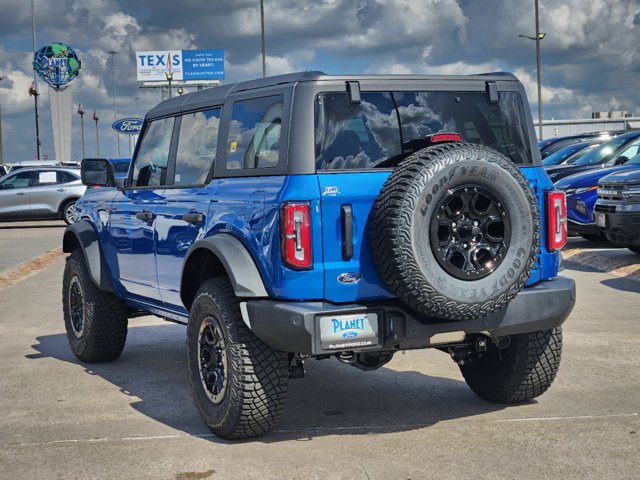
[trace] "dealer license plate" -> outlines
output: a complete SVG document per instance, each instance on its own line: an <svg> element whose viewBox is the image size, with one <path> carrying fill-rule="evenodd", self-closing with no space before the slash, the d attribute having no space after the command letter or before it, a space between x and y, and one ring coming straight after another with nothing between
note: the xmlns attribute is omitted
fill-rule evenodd
<svg viewBox="0 0 640 480"><path fill-rule="evenodd" d="M595 222L598 227L605 228L606 226L606 214L597 212L595 214Z"/></svg>
<svg viewBox="0 0 640 480"><path fill-rule="evenodd" d="M320 327L320 338L322 348L326 350L359 348L378 344L378 315L375 313L362 313L355 314L328 316L319 317Z"/></svg>

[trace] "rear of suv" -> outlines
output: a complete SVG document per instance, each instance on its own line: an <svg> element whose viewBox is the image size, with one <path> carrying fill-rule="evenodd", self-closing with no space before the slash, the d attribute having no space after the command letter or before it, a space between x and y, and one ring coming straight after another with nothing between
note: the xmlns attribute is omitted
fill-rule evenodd
<svg viewBox="0 0 640 480"><path fill-rule="evenodd" d="M334 357L363 370L377 370L403 349L438 348L457 361L468 384L481 397L494 402L524 402L545 392L559 368L562 340L561 326L575 303L574 281L557 276L561 249L567 239L565 194L555 192L542 167L523 87L513 75L439 76L329 76L319 72L306 72L229 85L170 99L148 112L124 188L115 188L111 163L99 160L83 162L83 182L95 186L77 204L79 221L66 230L63 248L69 255L63 281L63 304L67 333L73 353L85 362L117 359L125 345L128 318L150 313L187 325L187 357L195 404L207 425L222 438L246 438L266 433L282 414L288 379L303 376L305 359Z"/></svg>

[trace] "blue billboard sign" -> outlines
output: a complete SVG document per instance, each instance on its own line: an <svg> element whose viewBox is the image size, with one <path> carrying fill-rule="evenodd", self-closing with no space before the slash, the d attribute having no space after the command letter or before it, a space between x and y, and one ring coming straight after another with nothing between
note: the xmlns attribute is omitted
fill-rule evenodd
<svg viewBox="0 0 640 480"><path fill-rule="evenodd" d="M136 52L137 76L137 81L162 82L167 81L169 74L173 81L192 81L215 80L224 79L224 50L169 50L167 51L144 51Z"/></svg>
<svg viewBox="0 0 640 480"><path fill-rule="evenodd" d="M141 130L143 122L143 119L137 118L125 118L116 121L112 125L112 129L118 133L122 134L135 135L139 134Z"/></svg>
<svg viewBox="0 0 640 480"><path fill-rule="evenodd" d="M194 80L224 79L224 50L187 50L182 52L183 72L183 81Z"/></svg>

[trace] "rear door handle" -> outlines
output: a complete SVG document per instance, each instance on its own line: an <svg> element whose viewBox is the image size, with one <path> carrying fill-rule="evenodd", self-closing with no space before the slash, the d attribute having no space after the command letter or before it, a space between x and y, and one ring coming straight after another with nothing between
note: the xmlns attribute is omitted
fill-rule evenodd
<svg viewBox="0 0 640 480"><path fill-rule="evenodd" d="M343 260L350 260L353 256L353 220L352 205L342 205L341 210L342 243L342 256Z"/></svg>
<svg viewBox="0 0 640 480"><path fill-rule="evenodd" d="M204 220L204 216L201 212L191 211L193 212L183 214L182 216L182 220L183 220L190 223L202 223Z"/></svg>
<svg viewBox="0 0 640 480"><path fill-rule="evenodd" d="M17 192L16 195L25 195L25 192Z"/></svg>
<svg viewBox="0 0 640 480"><path fill-rule="evenodd" d="M67 190L64 188L58 188L57 191L59 192L63 192Z"/></svg>
<svg viewBox="0 0 640 480"><path fill-rule="evenodd" d="M136 213L136 218L140 220L148 221L153 220L154 216L153 213L148 210L144 210Z"/></svg>

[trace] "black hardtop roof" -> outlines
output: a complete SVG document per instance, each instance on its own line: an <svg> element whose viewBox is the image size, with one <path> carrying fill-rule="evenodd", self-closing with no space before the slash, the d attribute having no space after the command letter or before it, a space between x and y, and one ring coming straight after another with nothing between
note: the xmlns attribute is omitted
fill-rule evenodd
<svg viewBox="0 0 640 480"><path fill-rule="evenodd" d="M513 74L506 72L497 72L472 75L411 75L389 74L375 75L371 74L363 75L356 74L352 75L329 75L320 71L307 71L280 75L229 84L194 92L169 99L160 103L151 109L146 115L147 119L158 118L177 113L198 110L209 106L222 104L229 94L286 84L292 84L300 82L371 81L400 81L433 80L437 81L456 80L508 81L517 79Z"/></svg>

